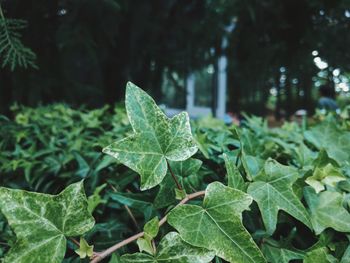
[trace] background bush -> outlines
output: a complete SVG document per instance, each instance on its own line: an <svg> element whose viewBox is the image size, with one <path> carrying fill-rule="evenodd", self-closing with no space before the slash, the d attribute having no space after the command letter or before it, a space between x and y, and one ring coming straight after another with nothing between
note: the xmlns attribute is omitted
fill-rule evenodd
<svg viewBox="0 0 350 263"><path fill-rule="evenodd" d="M54 105L31 108L16 105L12 107L15 117L12 121L3 116L0 119L0 185L8 187L55 194L73 182L85 179L85 186L89 201L89 206L97 222L93 230L85 238L95 245L95 250L100 251L140 230L145 223L155 216L161 217L176 204L175 198L166 199L162 198L161 188L157 187L144 192L139 191L138 175L108 156L101 153L101 148L129 134L131 130L123 105L118 105L113 108L108 107L92 110L74 109L64 104L52 104ZM342 193L343 198L342 207L348 211L350 207L350 125L347 112L343 112L341 117L319 115L308 123L287 122L281 128L269 128L263 118L247 116L241 127L228 126L219 120L210 117L192 121L193 134L200 150L194 157L202 161L202 165L196 174L186 177L186 189L188 193L204 189L208 183L215 181L227 182L226 170L222 153L226 153L230 162L235 163L244 179L256 178L267 159L272 158L283 164L297 168L300 177L293 186L293 190L306 206L303 191L309 186L306 182L318 169L322 169L329 163L345 180L329 185L325 185L326 191ZM328 228L318 236L301 223L283 211L279 213L277 229L272 236L266 233L258 207L255 202L251 207L251 211L244 212L243 222L270 262L277 262L282 253L292 253L296 259L305 257L306 252L318 248L326 248L330 258L339 260L349 252L347 233ZM0 257L4 254L15 239L5 220L0 215ZM74 244L70 243L71 250L67 253L65 262L81 262L73 252ZM120 253L137 251L136 244L120 249ZM161 228L162 235L168 232L169 226ZM116 256L110 262L118 262Z"/></svg>

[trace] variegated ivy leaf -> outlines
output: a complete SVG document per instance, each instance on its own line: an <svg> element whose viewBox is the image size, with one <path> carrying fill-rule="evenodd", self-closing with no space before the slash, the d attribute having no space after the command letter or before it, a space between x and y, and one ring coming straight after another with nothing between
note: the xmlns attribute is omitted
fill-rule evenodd
<svg viewBox="0 0 350 263"><path fill-rule="evenodd" d="M156 255L150 255L142 253L128 254L121 256L121 263L155 263L159 262L176 263L207 263L211 261L214 257L214 253L205 249L191 246L182 240L178 234L174 232L170 232L164 237L158 246Z"/></svg>
<svg viewBox="0 0 350 263"><path fill-rule="evenodd" d="M168 216L168 223L177 230L184 241L194 246L208 249L214 251L217 256L229 262L242 263L256 263L265 262L263 255L248 232L244 227L242 223L242 212L248 209L252 202L252 198L243 192L226 186L218 182L214 182L207 187L203 203L203 207L195 205L182 205L172 210Z"/></svg>
<svg viewBox="0 0 350 263"><path fill-rule="evenodd" d="M264 171L260 173L254 178L254 182L250 184L247 191L254 199L258 204L267 233L271 234L275 231L277 222L278 212L281 209L297 219L312 229L312 226L306 209L294 193L292 187L293 185L299 177L298 172L295 168L288 166L284 166L273 160L270 159L265 162Z"/></svg>
<svg viewBox="0 0 350 263"><path fill-rule="evenodd" d="M311 221L316 234L320 234L326 228L330 227L340 232L350 232L350 214L343 206L343 195L337 192L325 191L318 194L310 187L306 187L304 191L304 196L307 203L309 207L311 215Z"/></svg>
<svg viewBox="0 0 350 263"><path fill-rule="evenodd" d="M327 152L323 148L319 153L317 157L313 162L314 167L313 171L309 177L304 181L308 184L314 188L317 193L325 189L326 185L334 187L340 182L346 180L346 178L343 174L339 167L338 163L333 159L329 157Z"/></svg>
<svg viewBox="0 0 350 263"><path fill-rule="evenodd" d="M109 154L128 167L140 174L141 178L141 190L145 190L153 187L159 184L165 176L167 171L167 160L174 161L184 161L196 153L197 147L192 137L188 114L184 112L170 119L166 116L147 93L133 84L129 82L126 89L126 108L130 123L133 129L134 134L110 145L103 149L103 152Z"/></svg>
<svg viewBox="0 0 350 263"><path fill-rule="evenodd" d="M53 195L43 194L11 189L0 187L0 209L7 219L10 226L17 236L17 241L4 258L4 263L35 263L42 262L59 263L63 260L66 249L66 237L80 236L91 229L94 225L94 220L88 209L87 199L84 192L83 185L83 181L69 186L58 195Z"/></svg>

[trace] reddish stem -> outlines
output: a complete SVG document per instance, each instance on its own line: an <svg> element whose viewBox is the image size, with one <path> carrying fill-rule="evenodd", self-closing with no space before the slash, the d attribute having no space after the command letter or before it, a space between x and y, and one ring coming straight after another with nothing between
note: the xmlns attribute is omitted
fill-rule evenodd
<svg viewBox="0 0 350 263"><path fill-rule="evenodd" d="M95 263L99 262L120 248L144 236L144 232L140 232L140 233L134 235L116 244L111 247L100 253L96 253L96 257L89 263ZM190 200L198 197L201 196L205 195L205 191L200 191L186 196L176 207L177 207L186 203ZM159 226L162 226L167 220L167 215L165 215L159 222Z"/></svg>
<svg viewBox="0 0 350 263"><path fill-rule="evenodd" d="M166 159L168 169L169 169L171 175L176 184L178 189L181 191L182 191L182 188L180 184L176 178L176 176L174 174L168 161Z"/></svg>

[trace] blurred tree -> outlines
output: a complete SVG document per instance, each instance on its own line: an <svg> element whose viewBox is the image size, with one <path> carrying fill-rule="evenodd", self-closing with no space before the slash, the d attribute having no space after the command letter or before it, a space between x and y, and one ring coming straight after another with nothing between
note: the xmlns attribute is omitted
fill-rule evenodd
<svg viewBox="0 0 350 263"><path fill-rule="evenodd" d="M11 73L7 70L0 70L1 92L7 94L2 106L6 108L14 101L31 105L41 102L65 101L75 104L85 103L94 106L107 102L112 103L122 98L126 81L131 80L148 89L156 99L161 99L160 89L164 68L182 72L208 63L210 48L220 39L223 7L222 2L194 0L156 0L150 1L128 0L60 0L55 1L33 0L1 0L7 17L26 19L29 25L22 38L37 53L39 70L21 70Z"/></svg>
<svg viewBox="0 0 350 263"><path fill-rule="evenodd" d="M312 112L314 108L311 94L313 86L312 79L320 70L314 65L312 52L316 51L330 65L329 69L333 70L335 66L344 71L350 71L349 49L350 37L350 2L346 0L329 1L289 0L284 1L272 0L261 1L250 0L237 2L235 9L238 18L237 27L233 34L229 51L232 63L230 66L231 86L230 106L232 111L245 110L256 113L260 113L264 111L267 97L270 93L270 88L274 89L277 100L277 113L282 107L288 115L292 113L300 107Z"/></svg>
<svg viewBox="0 0 350 263"><path fill-rule="evenodd" d="M290 113L300 106L312 110L312 79L318 71L313 62L312 50L317 50L322 58L330 64L349 72L349 33L349 0L268 0L264 1L252 0L241 1L223 0L59 0L52 1L39 0L0 0L6 18L28 20L28 27L22 31L22 40L37 56L38 70L18 68L14 73L8 68L0 70L0 111L4 112L14 101L34 106L39 102L48 103L56 101L65 101L74 105L84 103L90 106L96 106L106 103L114 103L123 97L125 82L130 80L146 89L159 101L162 96L161 86L164 72L174 71L183 75L192 70L215 63L218 56L225 52L229 58L229 110L234 111L245 110L250 112L263 113L272 87L276 91L277 105ZM230 42L227 50L221 50L221 41L225 33L225 27L235 18L236 28L229 37Z"/></svg>

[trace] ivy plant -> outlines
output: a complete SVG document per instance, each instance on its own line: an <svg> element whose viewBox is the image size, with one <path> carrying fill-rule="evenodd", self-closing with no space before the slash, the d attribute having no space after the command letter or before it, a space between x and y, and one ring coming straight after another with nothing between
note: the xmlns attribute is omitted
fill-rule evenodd
<svg viewBox="0 0 350 263"><path fill-rule="evenodd" d="M169 165L168 161L184 161L196 153L197 147L192 137L191 132L188 114L184 112L170 119L164 114L151 97L147 95L144 91L133 84L129 82L126 89L126 108L130 123L133 129L134 133L126 138L116 142L103 149L104 152L114 157L122 163L139 173L141 177L141 189L146 190L155 186L161 183L165 176Z"/></svg>
<svg viewBox="0 0 350 263"><path fill-rule="evenodd" d="M328 117L322 122L306 129L294 123L287 123L280 128L270 129L262 118L247 116L242 127L228 126L216 119L208 118L190 122L187 112L168 118L147 93L132 83L128 83L126 89L125 112L118 107L112 116L106 108L92 111L76 111L61 105L19 111L14 122L0 119L0 133L7 140L0 140L0 180L4 186L0 188L0 258L5 263L63 262L68 263L89 262L130 263L138 262L151 263L159 262L180 263L244 263L332 262L343 263L350 262L350 161L348 151L349 132L347 122ZM19 171L23 171L23 178L17 179ZM323 134L322 129L326 129L328 134ZM48 175L39 176L40 171Z"/></svg>
<svg viewBox="0 0 350 263"><path fill-rule="evenodd" d="M66 249L67 238L82 235L91 229L94 225L94 220L88 210L87 201L83 188L83 183L79 182L71 185L59 194L54 196L43 194L10 189L4 188L0 188L0 205L1 211L7 219L10 226L16 234L17 240L4 259L4 263L11 263L50 262L57 263L62 262Z"/></svg>

